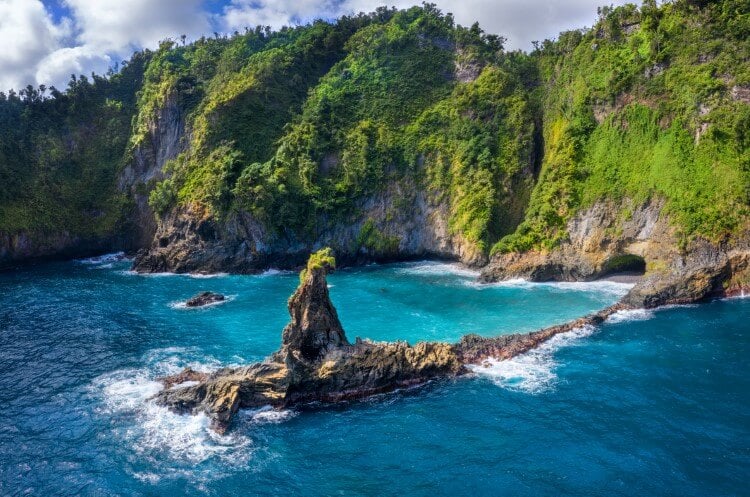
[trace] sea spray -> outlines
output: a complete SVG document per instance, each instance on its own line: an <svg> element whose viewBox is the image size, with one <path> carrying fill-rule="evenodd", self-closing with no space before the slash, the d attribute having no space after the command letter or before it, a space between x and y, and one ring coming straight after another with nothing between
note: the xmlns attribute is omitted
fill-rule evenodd
<svg viewBox="0 0 750 497"><path fill-rule="evenodd" d="M554 357L555 352L563 347L571 345L583 338L590 336L597 329L593 326L584 326L555 336L533 349L510 359L502 360L490 358L477 365L469 365L468 368L477 375L490 378L495 384L508 390L536 394L542 393L554 389L557 379L555 371L557 364Z"/></svg>

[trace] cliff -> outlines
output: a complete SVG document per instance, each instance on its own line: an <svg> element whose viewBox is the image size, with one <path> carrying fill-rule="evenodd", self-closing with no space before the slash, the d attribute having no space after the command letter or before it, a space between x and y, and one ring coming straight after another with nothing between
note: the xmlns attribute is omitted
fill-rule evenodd
<svg viewBox="0 0 750 497"><path fill-rule="evenodd" d="M483 267L483 281L510 278L588 280L621 270L647 272L648 287L659 286L659 298L639 287L632 294L633 302L675 302L744 288L750 205L750 139L747 4L738 0L704 3L683 1L603 9L593 29L569 31L527 53L504 51L502 38L459 26L431 5L402 10L391 9L273 32L261 28L230 37L203 38L182 46L166 41L157 51L136 53L123 70L106 78L74 78L66 92L29 89L0 98L0 267L41 257L71 257L107 250L138 251L133 268L145 272L255 272L271 266L297 267L320 246L332 246L344 264L428 257L448 258ZM676 289L680 281L693 288L687 297Z"/></svg>

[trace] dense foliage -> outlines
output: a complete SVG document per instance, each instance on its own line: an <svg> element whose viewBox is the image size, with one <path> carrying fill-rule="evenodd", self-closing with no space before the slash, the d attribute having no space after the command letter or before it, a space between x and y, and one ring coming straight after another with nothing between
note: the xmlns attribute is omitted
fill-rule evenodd
<svg viewBox="0 0 750 497"><path fill-rule="evenodd" d="M677 0L659 6L648 0L643 5L601 9L599 22L591 29L562 33L557 41L544 41L530 54L503 51L503 38L484 34L478 26L461 27L430 4L403 10L381 8L373 13L275 31L261 27L228 37L202 38L190 44L165 41L156 52L141 52L108 77L73 78L66 92L31 88L0 97L0 232L61 231L91 236L115 231L131 200L117 189L120 172L152 138L164 108L176 107L185 127L177 156L165 165L166 179L151 185L150 204L158 215L189 206L220 220L236 211L249 212L270 231L311 239L332 224L358 219L364 201L395 184L407 185L448 206L451 229L482 250L506 251L553 247L567 237L565 226L570 217L603 198L641 202L654 197L664 198L669 215L686 239L698 235L720 241L735 233L750 213L750 9L747 0L712 2ZM398 250L398 239L384 234L371 219L364 223L356 243L382 254Z"/></svg>
<svg viewBox="0 0 750 497"><path fill-rule="evenodd" d="M112 232L128 200L116 191L116 175L123 162L131 127L131 120L136 111L136 93L141 85L144 69L150 57L150 53L138 53L118 73L106 78L94 75L92 79L72 77L67 91L63 93L54 88L27 88L18 92L0 93L0 231L12 233L24 230L55 232L67 231L74 234L93 236Z"/></svg>
<svg viewBox="0 0 750 497"><path fill-rule="evenodd" d="M750 3L745 0L706 2L680 0L657 7L654 1L647 0L639 10L633 5L600 9L600 21L590 30L563 33L557 42L545 42L534 52L543 81L539 96L544 112L544 163L523 223L514 234L505 238L493 248L500 252L552 247L566 237L565 224L573 214L601 199L644 201L655 196L666 200L666 210L685 241L698 235L718 242L732 236L747 220L750 213L750 47Z"/></svg>

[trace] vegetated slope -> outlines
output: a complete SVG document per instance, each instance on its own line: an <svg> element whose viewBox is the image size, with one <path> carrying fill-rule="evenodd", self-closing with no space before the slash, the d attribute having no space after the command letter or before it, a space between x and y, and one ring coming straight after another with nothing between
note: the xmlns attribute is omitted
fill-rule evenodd
<svg viewBox="0 0 750 497"><path fill-rule="evenodd" d="M528 88L535 69L528 55L502 53L500 38L484 35L479 28L463 29L432 6L401 11L382 9L372 16L343 19L333 25L317 23L276 44L265 46L247 59L247 66L212 76L202 101L187 119L187 142L182 152L165 166L170 176L157 185L149 200L162 217L154 248L137 259L137 267L146 270L255 270L270 264L293 264L319 245L332 245L344 260L435 255L458 256L468 261L482 261L492 244L518 224L533 176L534 114ZM195 68L185 63L180 69L193 76ZM162 88L169 76L152 83ZM234 43L246 43L241 36Z"/></svg>
<svg viewBox="0 0 750 497"><path fill-rule="evenodd" d="M484 272L486 281L521 275L537 279L590 279L617 269L635 268L645 263L648 276L631 294L631 303L653 305L666 301L687 301L748 285L750 178L750 3L730 0L720 2L676 1L657 8L654 2L602 10L600 20L591 31L563 33L557 43L545 42L535 54L543 83L538 90L544 115L544 162L524 219L514 234L505 237L493 247L494 260Z"/></svg>
<svg viewBox="0 0 750 497"><path fill-rule="evenodd" d="M116 174L122 164L130 133L132 116L136 113L136 93L139 89L148 54L136 54L120 72L107 78L94 76L92 81L85 77L73 77L66 92L62 93L53 87L36 89L30 86L18 92L0 93L0 267L8 260L58 253L77 253L101 250L107 246L124 244L118 237L123 214L128 208L128 198L116 190Z"/></svg>
<svg viewBox="0 0 750 497"><path fill-rule="evenodd" d="M136 259L136 268L145 271L254 271L272 265L294 265L319 246L332 245L343 262L426 256L454 257L478 265L493 257L483 276L489 280L518 275L541 279L589 279L613 270L641 266L664 280L692 256L716 268L739 263L733 252L746 247L750 200L750 118L749 9L747 1L702 2L679 0L657 7L653 2L603 10L593 29L562 33L557 41L545 41L530 54L502 51L502 39L484 34L478 27L462 28L431 5L399 11L382 8L373 13L274 32L260 28L226 38L202 39L190 44L163 43L158 51L137 54L122 72L70 90L45 101L29 93L0 102L5 122L0 174L14 178L3 191L1 230L6 239L0 260L55 252L53 242L45 250L18 250L66 232L88 248L92 239L131 247L148 246ZM61 108L68 114L49 123L34 116L33 109ZM47 137L62 137L67 155L48 154ZM742 271L729 268L707 286ZM66 169L68 155L75 157L78 170ZM23 125L10 125L17 114Z"/></svg>

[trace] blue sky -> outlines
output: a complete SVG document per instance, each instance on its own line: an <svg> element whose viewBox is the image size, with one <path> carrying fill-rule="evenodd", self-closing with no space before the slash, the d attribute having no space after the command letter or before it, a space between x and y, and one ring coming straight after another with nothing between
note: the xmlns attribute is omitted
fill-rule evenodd
<svg viewBox="0 0 750 497"><path fill-rule="evenodd" d="M189 39L218 32L230 32L259 24L275 27L304 23L317 18L333 19L341 15L373 10L385 2L376 0L0 0L0 90L43 84L64 88L72 73L80 74L101 73L141 48L155 48L160 40L187 35ZM531 41L554 37L562 30L589 26L595 21L597 6L601 4L622 4L621 0L433 0L442 11L453 13L458 23L468 26L477 20L485 31L506 36L508 48L529 49ZM421 3L414 0L389 0L384 4L401 8Z"/></svg>

